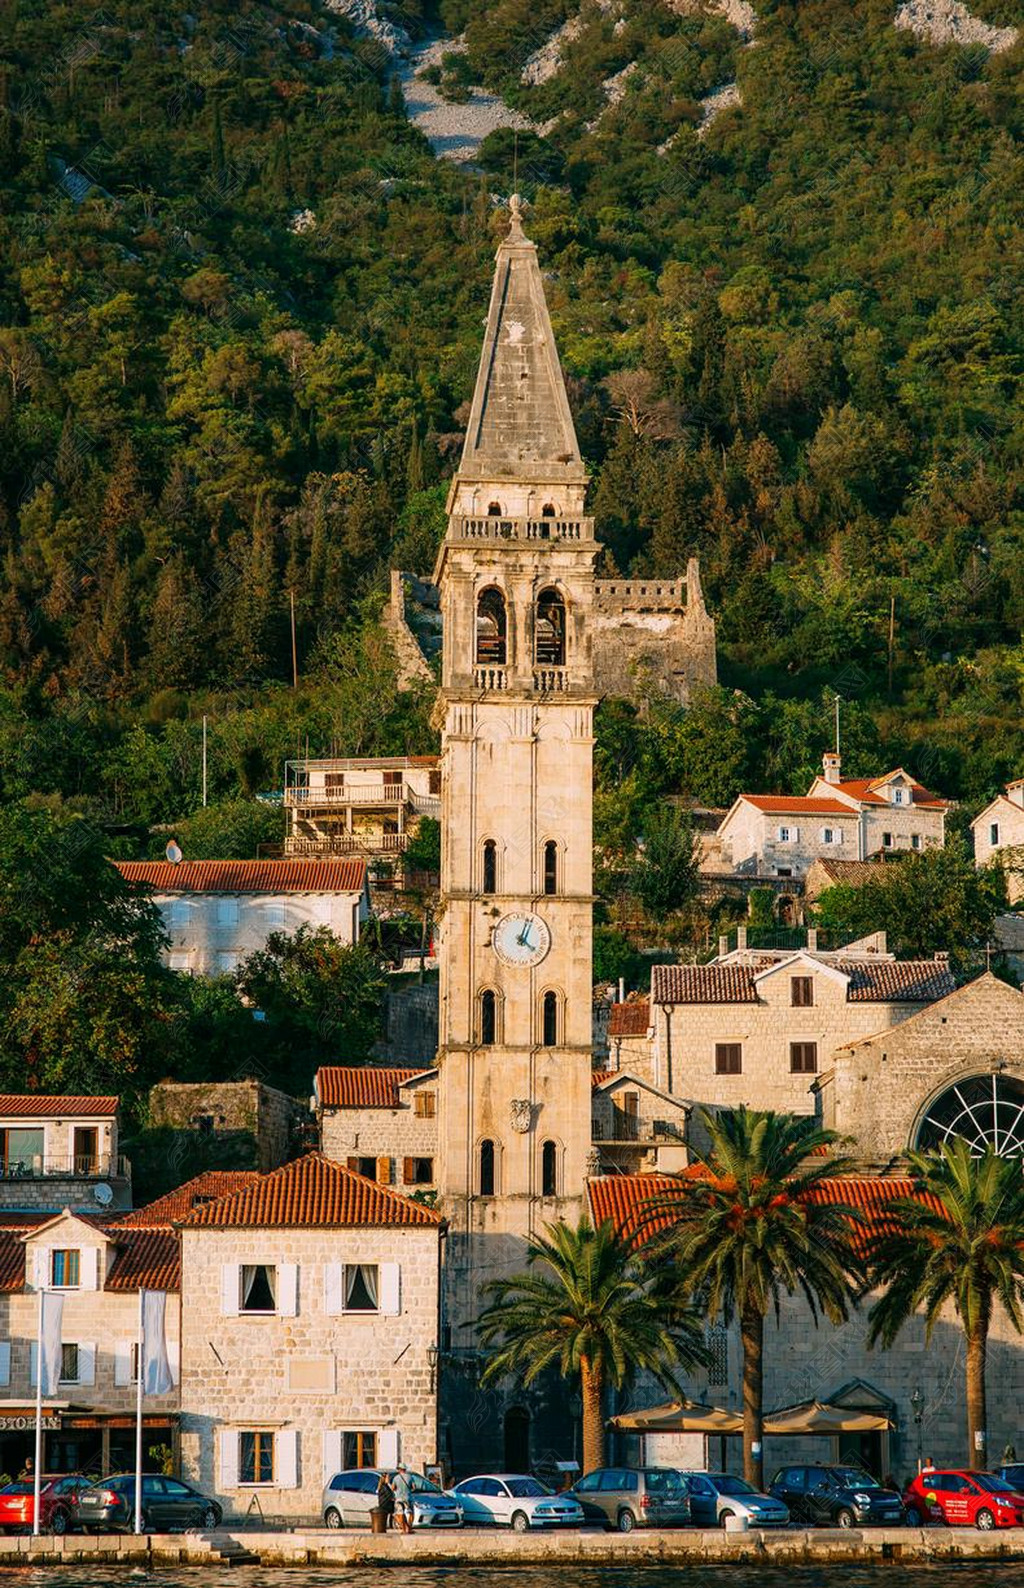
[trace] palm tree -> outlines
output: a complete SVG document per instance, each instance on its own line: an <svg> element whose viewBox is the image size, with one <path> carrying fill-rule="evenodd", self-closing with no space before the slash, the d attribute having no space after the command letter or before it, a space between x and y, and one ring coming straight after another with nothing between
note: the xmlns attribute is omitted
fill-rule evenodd
<svg viewBox="0 0 1024 1588"><path fill-rule="evenodd" d="M477 1324L482 1343L498 1347L485 1368L483 1382L512 1373L529 1385L549 1367L557 1367L564 1379L579 1374L583 1407L583 1465L586 1472L604 1464L603 1392L608 1384L620 1389L638 1371L646 1371L670 1391L679 1390L672 1369L676 1366L690 1367L706 1360L701 1323L694 1312L682 1303L674 1277L664 1269L641 1260L631 1242L619 1236L608 1220L595 1230L582 1218L576 1229L564 1223L546 1225L546 1236L529 1240L526 1272L511 1279L491 1281L484 1289L490 1301Z"/></svg>
<svg viewBox="0 0 1024 1588"><path fill-rule="evenodd" d="M835 1133L820 1128L813 1119L740 1108L715 1114L701 1109L699 1117L710 1142L702 1173L681 1178L671 1192L651 1199L643 1222L654 1231L669 1217L671 1226L658 1242L675 1260L690 1291L701 1299L710 1317L739 1318L742 1357L744 1476L756 1489L762 1487L764 1322L769 1309L778 1313L782 1295L802 1294L816 1322L820 1313L836 1324L846 1319L854 1291L850 1277L857 1269L853 1240L857 1211L813 1197L821 1181L835 1178L853 1167L849 1159L821 1156L838 1139Z"/></svg>
<svg viewBox="0 0 1024 1588"><path fill-rule="evenodd" d="M873 1237L867 1255L872 1284L886 1287L869 1312L869 1342L890 1346L916 1311L923 1308L928 1339L946 1304L952 1302L966 1339L967 1465L976 1466L984 1462L987 1425L985 1375L987 1344L994 1302L999 1301L1018 1334L1024 1325L1024 1177L1019 1158L1002 1158L991 1150L973 1157L968 1141L959 1139L932 1152L911 1154L910 1166L915 1185L915 1195L892 1203L892 1224Z"/></svg>

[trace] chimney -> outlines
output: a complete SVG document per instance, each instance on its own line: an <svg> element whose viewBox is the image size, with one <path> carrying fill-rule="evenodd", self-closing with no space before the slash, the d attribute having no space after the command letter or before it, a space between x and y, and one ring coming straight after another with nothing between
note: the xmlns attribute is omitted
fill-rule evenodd
<svg viewBox="0 0 1024 1588"><path fill-rule="evenodd" d="M841 780L841 756L836 752L826 752L823 757L823 775L826 782L832 785L838 785Z"/></svg>
<svg viewBox="0 0 1024 1588"><path fill-rule="evenodd" d="M1006 793L1006 797L1010 802L1019 807L1024 808L1024 779L1019 779L1012 782L1007 786Z"/></svg>
<svg viewBox="0 0 1024 1588"><path fill-rule="evenodd" d="M816 953L818 948L818 933L816 928L807 928L807 950L811 953Z"/></svg>
<svg viewBox="0 0 1024 1588"><path fill-rule="evenodd" d="M723 934L718 937L718 955L721 959L728 954L729 950L728 936Z"/></svg>
<svg viewBox="0 0 1024 1588"><path fill-rule="evenodd" d="M737 927L737 950L745 950L747 947L747 927L742 925Z"/></svg>

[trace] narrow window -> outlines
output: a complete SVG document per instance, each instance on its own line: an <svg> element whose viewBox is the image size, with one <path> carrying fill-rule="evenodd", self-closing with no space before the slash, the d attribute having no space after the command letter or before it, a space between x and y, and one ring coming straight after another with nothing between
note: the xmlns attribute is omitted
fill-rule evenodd
<svg viewBox="0 0 1024 1588"><path fill-rule="evenodd" d="M429 772L428 785L428 790L431 795L440 795L441 791L441 774L439 770L433 770Z"/></svg>
<svg viewBox="0 0 1024 1588"><path fill-rule="evenodd" d="M51 1255L51 1283L54 1288L78 1288L80 1284L80 1252L76 1249L54 1250Z"/></svg>
<svg viewBox="0 0 1024 1588"><path fill-rule="evenodd" d="M707 1372L709 1386L720 1387L728 1384L728 1330L720 1325L712 1325L706 1329L705 1344L709 1357Z"/></svg>
<svg viewBox="0 0 1024 1588"><path fill-rule="evenodd" d="M247 1264L241 1266L241 1284L240 1311L244 1313L274 1313L276 1309L276 1268L272 1265L259 1265Z"/></svg>
<svg viewBox="0 0 1024 1588"><path fill-rule="evenodd" d="M494 894L497 890L497 849L494 840L486 840L483 846L483 867L482 890L485 894Z"/></svg>
<svg viewBox="0 0 1024 1588"><path fill-rule="evenodd" d="M639 1139L639 1093L635 1091L627 1091L621 1095L621 1108L616 1107L613 1121L614 1139L621 1141L634 1141Z"/></svg>
<svg viewBox="0 0 1024 1588"><path fill-rule="evenodd" d="M554 841L547 841L544 847L544 869L543 886L545 895L553 895L557 893L558 879L558 847Z"/></svg>
<svg viewBox="0 0 1024 1588"><path fill-rule="evenodd" d="M781 825L778 830L778 841L785 843L790 841L790 828Z"/></svg>
<svg viewBox="0 0 1024 1588"><path fill-rule="evenodd" d="M544 993L542 1022L543 1026L543 1044L550 1047L556 1045L558 1040L558 1001L556 993L552 991Z"/></svg>
<svg viewBox="0 0 1024 1588"><path fill-rule="evenodd" d="M60 1383L79 1383L79 1347L77 1343L70 1343L64 1342L61 1349L62 1353L60 1375Z"/></svg>
<svg viewBox="0 0 1024 1588"><path fill-rule="evenodd" d="M911 835L911 849L917 851L921 849L921 835L916 833Z"/></svg>
<svg viewBox="0 0 1024 1588"><path fill-rule="evenodd" d="M481 1196L493 1196L495 1192L495 1148L493 1140L485 1139L480 1143L479 1160L479 1187Z"/></svg>
<svg viewBox="0 0 1024 1588"><path fill-rule="evenodd" d="M893 803L896 805L902 805L904 802L904 790L897 786L893 791Z"/></svg>
<svg viewBox="0 0 1024 1588"><path fill-rule="evenodd" d="M742 1045L738 1043L720 1043L715 1045L715 1073L721 1075L730 1075L742 1073Z"/></svg>
<svg viewBox="0 0 1024 1588"><path fill-rule="evenodd" d="M991 846L996 847L999 845L999 823L990 823L989 840Z"/></svg>
<svg viewBox="0 0 1024 1588"><path fill-rule="evenodd" d="M497 1009L496 994L491 990L486 990L481 994L480 1005L480 1039L482 1045L493 1045L496 1041Z"/></svg>
<svg viewBox="0 0 1024 1588"><path fill-rule="evenodd" d="M378 1282L378 1268L376 1264L346 1264L344 1271L345 1310L352 1312L376 1312L378 1308L379 1287Z"/></svg>
<svg viewBox="0 0 1024 1588"><path fill-rule="evenodd" d="M817 1044L813 1042L790 1043L790 1065L791 1073L798 1074L812 1074L817 1073Z"/></svg>
<svg viewBox="0 0 1024 1588"><path fill-rule="evenodd" d="M377 1437L375 1431L344 1431L342 1435L342 1457L344 1469L349 1469L375 1467L377 1463Z"/></svg>
<svg viewBox="0 0 1024 1588"><path fill-rule="evenodd" d="M549 588L542 591L537 598L535 624L535 656L537 664L543 666L563 666L565 662L565 607L563 599L557 589Z"/></svg>
<svg viewBox="0 0 1024 1588"><path fill-rule="evenodd" d="M403 1161L403 1183L408 1186L431 1186L434 1180L433 1165L433 1159L429 1157L406 1157Z"/></svg>
<svg viewBox="0 0 1024 1588"><path fill-rule="evenodd" d="M239 1436L239 1480L242 1485L271 1484L274 1480L274 1434L270 1431L242 1431Z"/></svg>
<svg viewBox="0 0 1024 1588"><path fill-rule="evenodd" d="M542 1150L542 1195L546 1197L554 1197L557 1193L557 1148L555 1142L549 1140L544 1142Z"/></svg>
<svg viewBox="0 0 1024 1588"><path fill-rule="evenodd" d="M377 1179L377 1160L375 1156L350 1155L347 1159L347 1168L369 1179Z"/></svg>
<svg viewBox="0 0 1024 1588"><path fill-rule="evenodd" d="M476 631L476 659L478 664L504 666L507 658L507 617L505 600L500 591L493 587L489 587L481 592L477 604Z"/></svg>
<svg viewBox="0 0 1024 1588"><path fill-rule="evenodd" d="M814 1002L813 991L813 978L808 976L793 976L790 981L791 989L791 1006L796 1007L813 1007Z"/></svg>
<svg viewBox="0 0 1024 1588"><path fill-rule="evenodd" d="M893 844L893 840L891 832L883 832L882 837L882 844L883 848L891 848Z"/></svg>
<svg viewBox="0 0 1024 1588"><path fill-rule="evenodd" d="M436 1117L436 1093L432 1091L421 1091L414 1094L414 1112L416 1118L431 1119Z"/></svg>

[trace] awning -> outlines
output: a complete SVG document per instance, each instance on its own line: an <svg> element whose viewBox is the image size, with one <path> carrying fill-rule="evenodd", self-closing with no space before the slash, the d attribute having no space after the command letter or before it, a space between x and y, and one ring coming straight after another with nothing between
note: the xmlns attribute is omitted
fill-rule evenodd
<svg viewBox="0 0 1024 1588"><path fill-rule="evenodd" d="M640 1411L623 1413L610 1419L608 1426L621 1431L652 1433L682 1433L697 1432L715 1434L738 1433L742 1431L742 1417L733 1411L703 1403L688 1401L674 1401Z"/></svg>
<svg viewBox="0 0 1024 1588"><path fill-rule="evenodd" d="M841 1433L883 1431L890 1429L894 1426L891 1418L878 1413L811 1400L800 1404L769 1413L764 1420L764 1433L776 1435L837 1435Z"/></svg>

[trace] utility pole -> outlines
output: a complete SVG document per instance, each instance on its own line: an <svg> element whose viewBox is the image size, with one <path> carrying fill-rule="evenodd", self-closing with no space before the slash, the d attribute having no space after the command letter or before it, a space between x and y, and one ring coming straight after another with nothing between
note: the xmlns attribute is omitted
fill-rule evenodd
<svg viewBox="0 0 1024 1588"><path fill-rule="evenodd" d="M835 751L837 758L840 754L840 708L841 698L837 692L835 699Z"/></svg>
<svg viewBox="0 0 1024 1588"><path fill-rule="evenodd" d="M895 596L893 592L890 601L889 632L888 637L888 695L891 700L893 685L894 647L895 615Z"/></svg>
<svg viewBox="0 0 1024 1588"><path fill-rule="evenodd" d="M293 674L293 688L297 690L298 684L296 629L294 591L290 590L290 605L291 639Z"/></svg>
<svg viewBox="0 0 1024 1588"><path fill-rule="evenodd" d="M208 780L207 775L207 717L204 713L202 721L202 804L205 809L207 805Z"/></svg>

